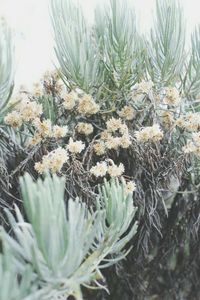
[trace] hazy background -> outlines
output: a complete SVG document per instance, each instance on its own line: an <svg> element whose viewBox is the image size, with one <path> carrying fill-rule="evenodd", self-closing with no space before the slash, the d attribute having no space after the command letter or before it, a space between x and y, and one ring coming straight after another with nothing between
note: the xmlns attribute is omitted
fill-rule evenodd
<svg viewBox="0 0 200 300"><path fill-rule="evenodd" d="M16 85L24 84L29 85L39 79L44 71L48 69L53 69L53 62L55 62L51 26L49 16L49 8L48 6L49 0L0 0L0 15L5 15L15 32L16 71ZM140 25L142 30L148 30L152 22L152 11L156 0L132 0L136 9L137 15L140 19ZM200 23L200 0L183 0L181 1L187 21L187 27L189 33L196 24ZM101 0L81 0L86 16L92 23L93 17L93 10L97 2L98 3L103 1Z"/></svg>

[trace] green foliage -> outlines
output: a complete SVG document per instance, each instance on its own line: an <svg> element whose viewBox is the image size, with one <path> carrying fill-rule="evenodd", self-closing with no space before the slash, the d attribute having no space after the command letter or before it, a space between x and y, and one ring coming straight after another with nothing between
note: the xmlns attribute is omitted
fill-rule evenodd
<svg viewBox="0 0 200 300"><path fill-rule="evenodd" d="M151 32L151 41L147 45L148 57L148 61L147 65L148 71L153 81L159 85L163 86L172 85L179 80L181 74L182 74L184 62L186 58L185 47L185 23L183 18L183 14L182 10L178 1L170 0L156 0L156 16L154 26Z"/></svg>
<svg viewBox="0 0 200 300"><path fill-rule="evenodd" d="M183 80L183 85L185 94L189 99L194 98L199 95L200 91L200 26L199 26L197 27L196 27L191 37L191 41L192 47L189 61L186 65L186 72L185 77Z"/></svg>
<svg viewBox="0 0 200 300"><path fill-rule="evenodd" d="M58 296L64 295L67 296L71 294L75 296L80 295L80 286L94 283L99 287L103 287L97 280L103 277L99 269L109 266L126 256L121 251L129 240L133 237L137 229L137 224L131 225L136 210L133 206L131 196L125 196L123 184L119 184L119 182L105 182L104 186L99 188L100 195L97 199L97 211L91 210L83 203L78 199L75 200L69 199L66 213L64 201L65 180L56 176L51 177L47 176L43 182L40 178L35 184L31 178L27 173L21 180L21 184L24 207L30 224L25 221L19 209L15 206L16 217L17 221L7 209L7 214L15 236L15 240L3 230L2 236L5 246L13 256L14 265L23 273L26 268L28 263L34 272L35 284L39 289L30 295L30 300L35 299L36 296L40 296L40 299L53 299ZM114 254L114 258L108 258L108 254Z"/></svg>
<svg viewBox="0 0 200 300"><path fill-rule="evenodd" d="M85 20L82 11L75 6L71 1L57 0L59 1L52 1L52 16L55 39L56 42L55 47L56 54L64 76L65 82L71 86L78 86L87 92L89 92L93 86L98 85L100 80L99 73L99 58L97 54L97 50L93 44L91 30Z"/></svg>
<svg viewBox="0 0 200 300"><path fill-rule="evenodd" d="M17 275L17 271L15 266L14 265L12 257L9 252L6 248L4 254L0 254L0 282L1 286L0 291L0 300L21 300L26 298L31 292L31 282L33 279L33 274L31 271L30 267L27 266L25 270L20 275ZM34 300L33 298L30 300Z"/></svg>
<svg viewBox="0 0 200 300"><path fill-rule="evenodd" d="M9 27L4 19L1 19L0 22L0 118L10 97L12 91L13 85L13 49L11 37L11 32Z"/></svg>

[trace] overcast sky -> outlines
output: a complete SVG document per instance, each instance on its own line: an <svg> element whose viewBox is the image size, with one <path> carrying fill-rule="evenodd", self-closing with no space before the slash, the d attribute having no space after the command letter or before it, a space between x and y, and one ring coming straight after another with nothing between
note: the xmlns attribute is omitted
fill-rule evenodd
<svg viewBox="0 0 200 300"><path fill-rule="evenodd" d="M6 16L9 22L15 31L16 64L16 85L25 84L29 84L38 80L43 72L48 69L52 69L55 61L52 36L48 10L48 4L49 0L0 0L0 14ZM156 0L132 0L136 9L137 14L140 18L142 30L148 29L151 24L152 18L152 10ZM189 32L196 24L200 23L200 0L181 0L187 21L187 25ZM89 20L92 20L92 14L95 4L103 0L81 0L82 5Z"/></svg>

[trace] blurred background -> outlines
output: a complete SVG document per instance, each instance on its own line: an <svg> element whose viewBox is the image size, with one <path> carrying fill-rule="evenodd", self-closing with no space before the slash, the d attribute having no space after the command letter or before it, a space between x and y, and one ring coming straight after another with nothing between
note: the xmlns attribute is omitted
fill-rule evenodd
<svg viewBox="0 0 200 300"><path fill-rule="evenodd" d="M53 40L50 21L49 10L49 0L0 0L0 15L5 17L14 31L15 55L16 68L15 79L16 87L19 87L22 83L28 86L40 79L41 75L47 70L53 69L56 62L53 47ZM148 30L151 25L153 17L152 14L156 0L132 0L139 18L140 27L142 31ZM200 0L181 0L187 22L187 28L189 34L196 24L200 23ZM94 7L100 2L104 2L109 0L81 0L80 2L88 19L92 24Z"/></svg>

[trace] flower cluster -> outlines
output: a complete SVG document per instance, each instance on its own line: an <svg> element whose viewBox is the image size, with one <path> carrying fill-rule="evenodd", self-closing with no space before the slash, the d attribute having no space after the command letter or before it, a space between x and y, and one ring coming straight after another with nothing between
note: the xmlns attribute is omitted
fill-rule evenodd
<svg viewBox="0 0 200 300"><path fill-rule="evenodd" d="M165 95L163 99L163 102L168 105L173 106L177 106L179 105L181 101L181 96L180 98L179 91L174 87L166 87L165 90Z"/></svg>
<svg viewBox="0 0 200 300"><path fill-rule="evenodd" d="M28 122L32 121L36 118L42 114L42 105L37 103L36 101L32 101L27 98L29 97L23 97L19 103L16 106L15 110L14 110L10 113L8 113L6 117L4 119L5 123L15 128L21 126L23 122Z"/></svg>
<svg viewBox="0 0 200 300"><path fill-rule="evenodd" d="M132 121L135 116L135 110L130 106L125 106L121 109L122 110L118 112L118 115L122 118L129 121L130 121L131 119Z"/></svg>
<svg viewBox="0 0 200 300"><path fill-rule="evenodd" d="M138 142L144 142L151 141L155 142L161 140L163 137L163 133L158 124L154 124L153 126L146 127L141 129L141 130L135 132L135 136Z"/></svg>
<svg viewBox="0 0 200 300"><path fill-rule="evenodd" d="M103 162L97 162L97 164L90 169L90 173L96 177L104 177L106 174L108 169L107 164L104 160Z"/></svg>
<svg viewBox="0 0 200 300"><path fill-rule="evenodd" d="M164 112L163 110L160 114L160 118L162 125L166 128L167 128L171 127L174 123L175 121L174 117L174 113L172 111L166 110Z"/></svg>
<svg viewBox="0 0 200 300"><path fill-rule="evenodd" d="M86 135L86 136L91 134L92 132L93 134L93 126L89 123L80 122L78 123L76 128L78 133Z"/></svg>
<svg viewBox="0 0 200 300"><path fill-rule="evenodd" d="M127 148L130 146L131 142L129 133L128 128L126 124L123 124L121 119L117 119L112 117L112 118L107 121L106 124L106 128L101 134L101 140L95 145L94 146L94 150L98 156L99 155L104 154L106 149L112 149L116 150L120 147L123 148Z"/></svg>
<svg viewBox="0 0 200 300"><path fill-rule="evenodd" d="M75 107L78 100L78 96L76 92L75 91L71 91L71 92L67 94L67 93L62 96L63 100L64 100L63 105L66 110L71 110Z"/></svg>
<svg viewBox="0 0 200 300"><path fill-rule="evenodd" d="M176 125L181 128L190 131L197 131L200 127L200 113L198 112L194 113L190 112L186 114L179 117L176 121Z"/></svg>
<svg viewBox="0 0 200 300"><path fill-rule="evenodd" d="M200 132L195 132L193 133L192 134L192 139L187 141L186 147L185 145L183 148L184 153L188 154L189 153L193 153L198 156L200 155Z"/></svg>
<svg viewBox="0 0 200 300"><path fill-rule="evenodd" d="M134 181L128 181L130 182L126 182L125 187L125 195L128 195L133 193L136 189L136 185Z"/></svg>
<svg viewBox="0 0 200 300"><path fill-rule="evenodd" d="M43 156L42 161L43 162L39 162L35 163L35 170L40 174L49 171L53 173L60 172L60 171L65 163L67 162L69 157L68 154L67 150L64 149L60 147L56 149Z"/></svg>
<svg viewBox="0 0 200 300"><path fill-rule="evenodd" d="M102 177L106 175L107 173L111 176L109 177L120 177L124 172L124 165L121 163L117 166L110 158L109 161L97 162L97 164L90 169L90 173L96 177Z"/></svg>
<svg viewBox="0 0 200 300"><path fill-rule="evenodd" d="M149 81L142 80L141 82L136 84L134 87L135 91L136 89L137 94L143 94L141 93L148 94L150 92L154 85L152 81L151 80Z"/></svg>
<svg viewBox="0 0 200 300"><path fill-rule="evenodd" d="M80 114L87 115L91 115L95 114L100 110L100 106L97 104L95 102L91 95L87 94L84 94L80 97L77 92L73 91L69 92L71 93L63 93L61 96L64 101L63 100L63 105L66 110L69 110L76 109L76 111Z"/></svg>
<svg viewBox="0 0 200 300"><path fill-rule="evenodd" d="M17 111L13 111L11 112L5 116L4 121L6 124L14 128L20 127L21 126L23 121L21 116Z"/></svg>
<svg viewBox="0 0 200 300"><path fill-rule="evenodd" d="M97 113L100 109L99 105L95 103L95 102L91 95L84 94L81 98L80 98L77 109L78 113L86 115L92 115Z"/></svg>
<svg viewBox="0 0 200 300"><path fill-rule="evenodd" d="M76 154L81 153L85 147L85 144L81 141L73 141L72 137L71 139L70 137L69 142L67 146L67 150L68 148L69 152Z"/></svg>
<svg viewBox="0 0 200 300"><path fill-rule="evenodd" d="M133 88L133 92L132 90L130 97L131 95L132 100L135 102L139 102L144 99L144 96L149 94L153 87L153 82L151 81L146 81L142 80L141 82L134 85Z"/></svg>

